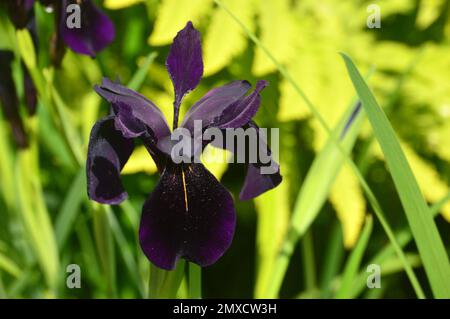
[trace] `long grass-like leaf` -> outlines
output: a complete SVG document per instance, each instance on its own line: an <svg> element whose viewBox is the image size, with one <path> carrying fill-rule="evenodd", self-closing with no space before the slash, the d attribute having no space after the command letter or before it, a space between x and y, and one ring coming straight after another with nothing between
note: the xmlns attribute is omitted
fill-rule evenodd
<svg viewBox="0 0 450 319"><path fill-rule="evenodd" d="M425 270L434 294L438 298L450 298L450 265L445 248L429 210L406 158L402 150L396 134L383 111L378 104L372 93L350 58L343 54L343 57L351 79L358 94L363 103L363 105L373 129L375 135L383 151L401 201L413 235L424 265Z"/></svg>
<svg viewBox="0 0 450 319"><path fill-rule="evenodd" d="M85 168L80 168L63 202L60 210L59 210L55 225L55 233L59 248L61 249L64 245L72 229L78 213L80 209L81 204L86 196L85 189L86 185Z"/></svg>
<svg viewBox="0 0 450 319"><path fill-rule="evenodd" d="M259 39L219 0L213 0L222 8L239 24L249 37L267 56L276 66L278 70L292 86L298 95L304 100L306 105L322 127L323 127L331 139L336 145L339 151L347 163L352 169L359 180L374 211L389 239L395 248L397 254L402 261L406 272L416 292L419 297L424 296L419 283L402 250L397 242L392 230L387 221L379 203L365 179L357 167L349 156L339 141L338 137L334 134L317 109L307 97L286 69L286 68L279 63L266 47L264 47ZM272 283L267 294L273 297L277 295L289 263L289 257L294 250L295 244L298 239L298 230L293 227L289 230L278 258L273 277Z"/></svg>
<svg viewBox="0 0 450 319"><path fill-rule="evenodd" d="M373 221L370 215L366 219L365 225L362 232L360 237L350 256L349 257L343 273L343 276L340 287L336 294L336 298L347 298L351 288L352 282L357 273L359 268L371 234L373 226Z"/></svg>
<svg viewBox="0 0 450 319"><path fill-rule="evenodd" d="M151 52L151 53L147 55L147 56L142 64L134 74L131 80L129 81L127 86L131 89L138 91L141 86L145 80L146 77L150 66L156 58L157 54L156 52Z"/></svg>

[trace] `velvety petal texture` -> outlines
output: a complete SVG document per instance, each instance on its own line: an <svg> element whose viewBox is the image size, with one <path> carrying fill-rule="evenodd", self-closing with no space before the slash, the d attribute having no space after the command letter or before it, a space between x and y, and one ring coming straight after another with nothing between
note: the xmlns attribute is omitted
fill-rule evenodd
<svg viewBox="0 0 450 319"><path fill-rule="evenodd" d="M95 86L96 92L111 104L111 115L97 122L92 130L87 160L88 191L90 198L102 203L116 204L121 202L127 195L120 182L120 173L133 149L133 140L137 138L141 140L155 161L161 174L159 182L143 206L139 232L140 246L151 262L162 269L172 270L180 257L204 267L215 263L231 245L235 229L236 217L232 196L201 163L174 163L170 156L174 146L187 146L182 151L191 150L190 154L181 154L183 158L191 159L192 155L202 151L209 141L200 141L200 147L192 147L191 143L195 127L194 123L197 119L202 121L201 129L216 128L222 131L235 128L251 129L255 130L251 142L258 145L258 153L266 156L253 163L245 162L249 165L240 199L251 199L277 186L281 181L278 164L271 160L272 156L261 130L252 121L260 105L261 100L260 93L267 85L267 81L258 81L254 90L248 94L251 84L246 81L236 81L211 90L189 109L177 133L187 134L182 141L190 144L180 144L172 140L173 136L161 111L149 100L140 94L105 78L100 86ZM189 21L185 28L178 33L170 49L166 64L174 86L174 131L178 125L178 113L183 96L198 85L203 73L203 63L199 33ZM229 147L226 142L219 147ZM272 169L267 174L267 165Z"/></svg>
<svg viewBox="0 0 450 319"><path fill-rule="evenodd" d="M258 163L249 163L245 180L239 196L240 200L248 200L256 197L267 191L276 187L282 182L282 177L280 174L279 164L273 160L271 150L267 144L266 137L259 128L252 120L246 126L246 128L254 129L257 133L258 157ZM261 154L270 159L270 163L261 163ZM271 169L269 171L274 173L268 174L262 169L264 166Z"/></svg>
<svg viewBox="0 0 450 319"><path fill-rule="evenodd" d="M124 138L120 131L115 128L113 116L109 116L96 123L92 129L89 142L87 163L86 166L87 174L88 194L89 198L101 203L110 204L118 204L128 197L124 189L120 177L120 173L132 153L134 146L133 140Z"/></svg>
<svg viewBox="0 0 450 319"><path fill-rule="evenodd" d="M132 138L143 135L149 129L156 142L163 137L170 135L170 130L163 114L155 104L142 95L128 88L104 78L102 84L94 88L96 92L111 104L116 115L115 120L115 124L125 137Z"/></svg>
<svg viewBox="0 0 450 319"><path fill-rule="evenodd" d="M64 42L75 52L82 54L88 55L93 57L100 51L112 42L115 36L115 29L112 22L105 13L95 6L92 0L83 0L79 1L73 0L62 0L61 14L61 18L59 22L59 32ZM69 28L67 23L68 19L71 20L72 11L67 12L67 6L71 4L79 4L80 8L81 18L80 28Z"/></svg>
<svg viewBox="0 0 450 319"><path fill-rule="evenodd" d="M213 89L208 92L188 110L180 127L188 128L192 133L194 129L194 120L201 120L203 128L214 126L215 123L229 107L244 97L245 94L247 93L251 86L248 81L235 81L214 89Z"/></svg>
<svg viewBox="0 0 450 319"><path fill-rule="evenodd" d="M252 118L256 115L260 105L260 92L269 84L265 81L258 81L255 89L252 93L247 96L243 97L234 103L223 112L220 117L216 119L217 123L213 123L218 127L223 129L226 128L238 128L243 126L250 122Z"/></svg>
<svg viewBox="0 0 450 319"><path fill-rule="evenodd" d="M158 267L169 270L174 268L178 259L182 257L201 266L211 265L221 257L231 244L235 228L236 218L232 198L228 191L201 164L179 165L169 164L162 175L160 181L144 205L143 209L139 234L141 246L146 256Z"/></svg>
<svg viewBox="0 0 450 319"><path fill-rule="evenodd" d="M264 193L269 190L274 188L280 184L282 180L282 176L280 175L279 166L277 163L274 163L277 172L273 174L261 174L261 168L256 165L252 164L248 164L248 166L244 184L240 192L239 197L242 200L249 200L254 198Z"/></svg>
<svg viewBox="0 0 450 319"><path fill-rule="evenodd" d="M172 80L175 94L174 104L176 121L178 116L178 110L184 95L195 88L198 84L203 74L203 66L201 42L200 34L193 26L191 22L188 22L184 29L178 32L177 36L175 37L166 61L166 66Z"/></svg>

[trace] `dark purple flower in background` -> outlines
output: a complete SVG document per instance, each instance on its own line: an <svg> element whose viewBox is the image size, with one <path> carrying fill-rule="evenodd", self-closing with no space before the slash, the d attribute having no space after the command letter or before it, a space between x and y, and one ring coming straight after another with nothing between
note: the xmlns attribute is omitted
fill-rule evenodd
<svg viewBox="0 0 450 319"><path fill-rule="evenodd" d="M59 67L65 52L65 44L76 52L94 57L100 51L113 41L115 34L114 25L104 13L94 5L91 0L39 0L41 4L55 11L55 32L52 39L50 48L52 63ZM10 122L15 140L18 146L22 148L28 145L26 133L20 116L19 105L20 105L12 75L11 65L14 59L13 52L6 50L0 50L0 100L6 119ZM10 19L17 29L28 29L32 37L34 46L37 52L38 44L36 22L34 14L34 8L35 0L7 0L6 5ZM28 70L22 62L24 101L29 115L35 115L37 104L37 92ZM70 13L66 7L71 4L78 4L80 9L80 28L69 28L66 22L69 18Z"/></svg>
<svg viewBox="0 0 450 319"><path fill-rule="evenodd" d="M55 31L51 43L51 52L53 64L59 66L63 58L66 45L75 52L93 57L107 46L114 40L115 34L115 29L113 24L106 14L101 11L91 0L40 0L41 3L55 12ZM33 6L36 0L8 0L7 4L10 17L17 29L25 28L34 16ZM74 11L68 10L68 6L74 4L79 5L80 22L77 28L71 23L77 13Z"/></svg>
<svg viewBox="0 0 450 319"><path fill-rule="evenodd" d="M23 148L28 146L28 141L27 137L19 110L19 99L17 95L16 87L12 75L11 64L14 59L14 55L12 51L4 50L0 50L0 103L3 108L3 112L6 119L10 124L14 139L19 147Z"/></svg>
<svg viewBox="0 0 450 319"><path fill-rule="evenodd" d="M174 269L178 258L184 258L201 266L207 266L217 261L231 245L236 223L235 209L231 195L201 163L174 163L167 149L161 146L163 141L169 139L171 132L163 115L156 105L142 95L105 78L103 83L94 90L111 104L111 114L96 123L92 130L89 143L87 163L88 196L97 202L116 205L128 197L120 180L120 173L132 153L135 139L141 140L156 163L160 174L159 183L150 195L143 206L139 234L140 244L147 258L157 266L164 269ZM254 91L246 96L251 86L247 81L235 81L210 91L190 108L180 126L192 132L194 128L194 120L202 120L203 128L215 127L219 129L249 127L257 128L252 119L260 105L260 92L268 83L259 80ZM174 88L175 95L173 129L177 128L179 110L183 97L197 86L203 74L203 66L200 37L199 33L190 22L176 36L170 50L166 63ZM276 173L269 175L262 175L257 164L249 164L243 188L240 195L240 199L251 199L276 186L281 182L278 163Z"/></svg>
<svg viewBox="0 0 450 319"><path fill-rule="evenodd" d="M115 29L113 24L106 14L96 7L91 0L63 0L62 3L61 18L59 21L59 31L64 43L74 51L74 52L94 57L99 52L112 42L115 36ZM69 28L67 22L71 13L68 13L66 9L69 4L79 4L81 16L80 28Z"/></svg>

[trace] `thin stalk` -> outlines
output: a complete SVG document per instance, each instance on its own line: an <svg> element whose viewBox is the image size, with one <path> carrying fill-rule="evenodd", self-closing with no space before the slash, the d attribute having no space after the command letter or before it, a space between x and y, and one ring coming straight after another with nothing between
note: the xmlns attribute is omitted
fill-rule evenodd
<svg viewBox="0 0 450 319"><path fill-rule="evenodd" d="M188 263L189 275L189 298L192 299L200 299L202 298L201 287L201 267L193 263Z"/></svg>
<svg viewBox="0 0 450 319"><path fill-rule="evenodd" d="M311 229L306 232L302 239L302 244L301 248L302 256L302 261L304 272L304 278L305 286L306 290L310 290L314 289L317 285L316 284L316 266L314 252L313 236L312 235Z"/></svg>

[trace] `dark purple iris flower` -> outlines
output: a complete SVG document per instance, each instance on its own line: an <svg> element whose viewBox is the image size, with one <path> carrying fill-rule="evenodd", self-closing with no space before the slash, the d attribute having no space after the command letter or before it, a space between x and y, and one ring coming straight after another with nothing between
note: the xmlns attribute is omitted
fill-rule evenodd
<svg viewBox="0 0 450 319"><path fill-rule="evenodd" d="M115 29L113 24L106 14L101 11L91 0L39 0L45 6L51 8L55 11L55 23L56 27L54 36L51 45L52 58L55 65L59 65L64 54L64 44L71 48L74 52L94 57L99 52L112 42L115 36ZM8 0L8 6L10 18L17 28L24 28L34 16L33 7L35 0ZM75 11L68 10L68 5L75 4L79 5L80 20L79 18L79 28L74 25Z"/></svg>
<svg viewBox="0 0 450 319"><path fill-rule="evenodd" d="M235 229L236 217L232 196L201 163L175 163L168 152L161 146L161 142L170 137L171 132L163 115L156 105L140 94L117 83L104 79L102 84L95 87L96 92L111 104L111 114L99 120L92 129L88 149L87 168L88 194L90 198L98 202L108 204L117 204L128 198L120 179L120 173L132 153L134 146L133 140L137 138L142 141L157 165L160 175L159 183L150 195L143 206L139 234L140 244L147 258L158 267L169 270L174 268L179 258L184 258L201 266L211 265L221 257L231 244ZM202 120L203 128L210 127L221 129L247 127L257 127L252 120L260 105L260 92L268 83L259 80L254 91L247 95L251 85L246 81L236 81L211 90L189 109L180 127L193 131L194 120ZM174 129L178 127L178 114L183 97L197 86L203 74L203 65L200 35L190 22L176 35L165 64L174 85ZM240 194L241 199L251 199L276 186L281 182L278 163L275 174L262 175L257 164L249 164L243 188Z"/></svg>
<svg viewBox="0 0 450 319"><path fill-rule="evenodd" d="M111 43L115 36L115 29L113 24L106 14L102 12L99 8L95 6L92 0L62 0L62 15L59 24L59 31L64 42L68 46L75 52L93 57ZM81 16L81 28L69 28L67 25L67 20L70 14L66 9L69 4L79 4Z"/></svg>

